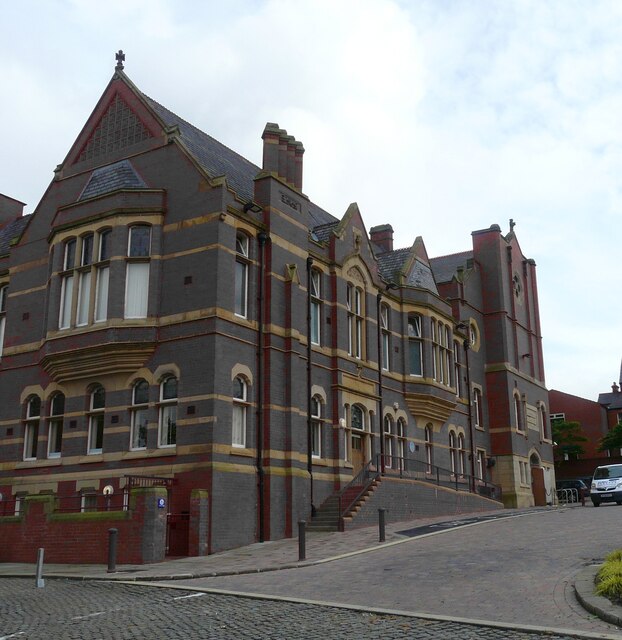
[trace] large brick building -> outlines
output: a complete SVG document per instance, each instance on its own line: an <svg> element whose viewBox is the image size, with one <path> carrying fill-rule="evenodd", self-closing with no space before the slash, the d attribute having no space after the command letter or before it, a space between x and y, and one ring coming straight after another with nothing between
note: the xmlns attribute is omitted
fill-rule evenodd
<svg viewBox="0 0 622 640"><path fill-rule="evenodd" d="M294 534L295 524L365 469L431 474L444 469L467 491L491 482L500 485L506 505L522 506L549 501L554 480L534 262L524 257L513 229L505 236L497 225L473 233L471 250L430 260L420 237L407 249L394 249L390 224L367 230L356 203L338 218L315 205L303 191L303 145L273 123L263 130L263 165L259 168L145 95L128 79L121 63L32 215L21 218L21 202L0 198L0 395L0 493L15 510L5 525L17 526L27 495L79 499L83 512L101 497L126 495L127 486L168 484L168 512L192 514L198 490L205 500L199 549L210 552Z"/></svg>

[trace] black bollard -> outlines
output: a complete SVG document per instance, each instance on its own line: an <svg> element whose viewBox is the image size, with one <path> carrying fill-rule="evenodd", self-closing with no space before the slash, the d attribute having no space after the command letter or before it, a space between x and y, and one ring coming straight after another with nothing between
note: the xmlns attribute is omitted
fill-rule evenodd
<svg viewBox="0 0 622 640"><path fill-rule="evenodd" d="M386 509L382 508L378 508L379 522L379 542L385 542L385 517Z"/></svg>
<svg viewBox="0 0 622 640"><path fill-rule="evenodd" d="M306 560L306 546L305 533L306 521L299 521L298 524L299 561Z"/></svg>
<svg viewBox="0 0 622 640"><path fill-rule="evenodd" d="M108 530L109 536L108 559L108 567L107 572L110 573L116 572L116 563L117 541L118 530L115 528L111 528Z"/></svg>

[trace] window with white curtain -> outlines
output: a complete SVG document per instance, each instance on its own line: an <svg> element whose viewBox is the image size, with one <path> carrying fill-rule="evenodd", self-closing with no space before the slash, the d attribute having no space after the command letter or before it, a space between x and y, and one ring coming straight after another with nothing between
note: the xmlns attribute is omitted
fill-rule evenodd
<svg viewBox="0 0 622 640"><path fill-rule="evenodd" d="M97 454L102 453L103 448L103 444L105 400L105 391L103 387L98 386L91 392L90 399L90 408L88 416L89 425L88 438L88 443L87 454Z"/></svg>
<svg viewBox="0 0 622 640"><path fill-rule="evenodd" d="M247 386L246 382L241 376L237 376L233 381L233 387L232 394L233 398L232 419L232 446L242 448L246 447L247 415L248 410L247 393Z"/></svg>
<svg viewBox="0 0 622 640"><path fill-rule="evenodd" d="M143 380L139 380L134 385L132 391L131 425L130 450L141 450L146 448L147 444L148 411L149 393L149 385L147 381Z"/></svg>
<svg viewBox="0 0 622 640"><path fill-rule="evenodd" d="M63 418L65 402L65 396L61 393L56 393L53 397L50 403L50 411L48 437L48 458L56 458L61 457L63 430Z"/></svg>
<svg viewBox="0 0 622 640"><path fill-rule="evenodd" d="M129 228L128 251L126 270L125 310L124 317L128 319L147 317L148 306L150 255L151 227L144 225L137 225Z"/></svg>
<svg viewBox="0 0 622 640"><path fill-rule="evenodd" d="M23 456L24 460L35 460L37 457L38 442L41 410L41 399L37 396L33 396L27 401L26 412L26 417L24 431L24 447Z"/></svg>
<svg viewBox="0 0 622 640"><path fill-rule="evenodd" d="M177 402L178 400L178 382L176 378L171 376L165 379L160 386L160 403L159 436L158 447L172 447L176 445Z"/></svg>

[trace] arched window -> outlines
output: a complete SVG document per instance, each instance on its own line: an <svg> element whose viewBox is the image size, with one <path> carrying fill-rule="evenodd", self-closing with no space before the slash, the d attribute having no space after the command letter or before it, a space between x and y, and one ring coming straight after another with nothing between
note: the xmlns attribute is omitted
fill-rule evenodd
<svg viewBox="0 0 622 640"><path fill-rule="evenodd" d="M545 404L540 404L538 412L539 416L540 428L541 438L544 440L550 440L550 432L548 414L544 405Z"/></svg>
<svg viewBox="0 0 622 640"><path fill-rule="evenodd" d="M316 458L320 458L322 454L322 405L321 400L318 396L314 396L311 401L311 434L312 456Z"/></svg>
<svg viewBox="0 0 622 640"><path fill-rule="evenodd" d="M246 318L248 315L248 281L249 259L249 238L243 233L239 232L236 236L236 253L234 290L235 298L234 309L235 315Z"/></svg>
<svg viewBox="0 0 622 640"><path fill-rule="evenodd" d="M458 434L458 449L459 467L459 471L460 475L464 475L466 472L466 458L465 443L465 439L463 434Z"/></svg>
<svg viewBox="0 0 622 640"><path fill-rule="evenodd" d="M403 418L399 418L397 421L396 434L396 453L398 464L400 469L405 469L405 456L406 428L406 424Z"/></svg>
<svg viewBox="0 0 622 640"><path fill-rule="evenodd" d="M363 358L363 294L362 290L348 282L346 294L346 303L348 319L348 354L358 359Z"/></svg>
<svg viewBox="0 0 622 640"><path fill-rule="evenodd" d="M160 385L160 400L159 423L159 439L158 443L159 447L172 447L176 445L177 399L178 401L178 382L175 377L171 376L164 379Z"/></svg>
<svg viewBox="0 0 622 640"><path fill-rule="evenodd" d="M382 356L382 367L385 371L390 369L390 310L387 304L382 304L380 308L381 343Z"/></svg>
<svg viewBox="0 0 622 640"><path fill-rule="evenodd" d="M151 227L146 225L136 225L129 227L128 240L128 249L126 261L126 276L125 309L124 315L125 319L143 318L147 317L148 309L149 281L151 237Z"/></svg>
<svg viewBox="0 0 622 640"><path fill-rule="evenodd" d="M98 233L98 252L96 270L96 285L94 311L94 322L104 322L107 318L110 263L110 249L111 229L106 229Z"/></svg>
<svg viewBox="0 0 622 640"><path fill-rule="evenodd" d="M483 420L482 405L482 396L480 388L473 388L473 416L475 427L480 428L484 428Z"/></svg>
<svg viewBox="0 0 622 640"><path fill-rule="evenodd" d="M393 445L394 425L393 420L390 415L386 415L384 419L384 443L385 463L385 467L390 468L394 467L394 450Z"/></svg>
<svg viewBox="0 0 622 640"><path fill-rule="evenodd" d="M24 460L36 460L37 454L39 431L41 408L41 399L37 396L33 396L27 401L26 410L26 415L24 435L24 449L23 456Z"/></svg>
<svg viewBox="0 0 622 640"><path fill-rule="evenodd" d="M98 454L102 453L103 445L104 421L105 415L105 391L103 387L98 386L90 393L90 398L88 418L89 424L87 454Z"/></svg>
<svg viewBox="0 0 622 640"><path fill-rule="evenodd" d="M353 405L351 411L351 425L353 429L361 430L365 430L365 425L364 412L362 408L358 405Z"/></svg>
<svg viewBox="0 0 622 640"><path fill-rule="evenodd" d="M523 416L521 399L519 394L515 393L513 397L514 409L514 413L516 428L519 431L524 431Z"/></svg>
<svg viewBox="0 0 622 640"><path fill-rule="evenodd" d="M416 315L408 316L408 337L409 359L409 374L415 376L423 376L422 346L422 321L420 316Z"/></svg>
<svg viewBox="0 0 622 640"><path fill-rule="evenodd" d="M3 349L4 338L6 319L6 302L8 291L8 286L4 285L5 286L0 286L0 358L2 357Z"/></svg>
<svg viewBox="0 0 622 640"><path fill-rule="evenodd" d="M233 381L233 389L232 393L233 401L232 432L232 446L245 448L247 436L248 390L247 383L241 376L237 376Z"/></svg>
<svg viewBox="0 0 622 640"><path fill-rule="evenodd" d="M458 341L454 341L453 345L454 359L454 384L456 391L456 396L460 398L462 394L461 383L461 377L460 354L461 346Z"/></svg>
<svg viewBox="0 0 622 640"><path fill-rule="evenodd" d="M425 449L426 463L426 472L431 474L433 465L433 450L432 431L432 427L429 425L427 425L424 430Z"/></svg>
<svg viewBox="0 0 622 640"><path fill-rule="evenodd" d="M65 408L65 396L61 393L56 393L52 398L50 404L50 411L48 435L48 458L56 458L61 457L63 432L63 419Z"/></svg>
<svg viewBox="0 0 622 640"><path fill-rule="evenodd" d="M141 450L147 447L148 410L149 394L149 385L147 381L143 380L139 380L134 385L132 389L131 426L130 447L131 450Z"/></svg>
<svg viewBox="0 0 622 640"><path fill-rule="evenodd" d="M310 280L311 296L311 306L310 310L311 316L311 343L319 345L321 341L321 272L315 269L310 272L311 276Z"/></svg>
<svg viewBox="0 0 622 640"><path fill-rule="evenodd" d="M456 435L454 431L449 431L449 445L450 463L450 467L452 474L457 474L457 450Z"/></svg>

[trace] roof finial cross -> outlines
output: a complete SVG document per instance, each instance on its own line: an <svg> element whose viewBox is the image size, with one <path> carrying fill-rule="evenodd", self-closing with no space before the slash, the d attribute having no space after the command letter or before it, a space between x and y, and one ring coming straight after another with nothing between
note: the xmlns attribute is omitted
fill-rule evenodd
<svg viewBox="0 0 622 640"><path fill-rule="evenodd" d="M511 218L509 222L510 226L510 232L513 232L513 230L516 225L515 221Z"/></svg>
<svg viewBox="0 0 622 640"><path fill-rule="evenodd" d="M124 52L120 49L115 55L117 62L115 69L115 70L120 71L118 70L123 70L124 68L123 62L125 61L125 56Z"/></svg>

